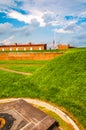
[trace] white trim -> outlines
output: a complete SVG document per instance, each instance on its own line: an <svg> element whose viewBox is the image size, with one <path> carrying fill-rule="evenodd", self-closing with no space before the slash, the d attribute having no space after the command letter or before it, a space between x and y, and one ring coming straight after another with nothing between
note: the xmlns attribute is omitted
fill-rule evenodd
<svg viewBox="0 0 86 130"><path fill-rule="evenodd" d="M2 51L5 51L4 47L3 49L2 47Z"/></svg>

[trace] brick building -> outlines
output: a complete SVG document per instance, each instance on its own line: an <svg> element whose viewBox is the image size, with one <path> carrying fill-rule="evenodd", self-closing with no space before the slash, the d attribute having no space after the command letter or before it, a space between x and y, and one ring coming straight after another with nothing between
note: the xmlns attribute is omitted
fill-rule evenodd
<svg viewBox="0 0 86 130"><path fill-rule="evenodd" d="M35 50L46 50L47 48L47 44L34 44L30 43L26 44L18 44L16 43L12 45L0 45L0 51L27 51L32 50L30 51Z"/></svg>
<svg viewBox="0 0 86 130"><path fill-rule="evenodd" d="M70 48L74 48L74 46L70 46L69 44L58 44L58 49L61 50L65 50Z"/></svg>

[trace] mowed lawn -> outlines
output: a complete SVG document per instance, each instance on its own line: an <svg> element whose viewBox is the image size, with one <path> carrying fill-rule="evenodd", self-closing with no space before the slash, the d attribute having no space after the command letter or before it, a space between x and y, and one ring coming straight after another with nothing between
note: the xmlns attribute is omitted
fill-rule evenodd
<svg viewBox="0 0 86 130"><path fill-rule="evenodd" d="M48 61L31 61L25 60L27 61L20 61L22 60L18 61L12 61L6 60L8 61L0 61L0 68L5 68L17 71L22 72L33 73L38 69L45 65Z"/></svg>
<svg viewBox="0 0 86 130"><path fill-rule="evenodd" d="M33 97L35 98L38 94L39 93L36 87L36 91L35 89L35 84L31 82L31 76L28 76L14 73L1 70L0 71L0 93L1 91L0 96L0 98L15 97ZM39 69L44 66L49 62L47 61L35 61L23 60L25 61L19 60L17 61L13 60L15 61L8 60L4 61L6 60L1 60L0 63L0 68L5 68L10 70L14 70L19 72L23 72L32 73L32 74Z"/></svg>

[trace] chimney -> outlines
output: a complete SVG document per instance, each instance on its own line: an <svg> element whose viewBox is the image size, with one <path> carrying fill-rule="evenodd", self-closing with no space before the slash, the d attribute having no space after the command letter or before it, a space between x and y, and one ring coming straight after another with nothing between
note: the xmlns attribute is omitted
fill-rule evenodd
<svg viewBox="0 0 86 130"><path fill-rule="evenodd" d="M14 43L15 46L17 46L17 43Z"/></svg>

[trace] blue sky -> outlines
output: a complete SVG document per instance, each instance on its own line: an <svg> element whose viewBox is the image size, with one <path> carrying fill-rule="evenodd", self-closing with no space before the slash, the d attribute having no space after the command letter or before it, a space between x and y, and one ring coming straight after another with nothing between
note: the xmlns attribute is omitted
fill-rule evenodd
<svg viewBox="0 0 86 130"><path fill-rule="evenodd" d="M55 45L60 44L58 43L69 44L74 45L78 47L80 46L81 47L85 46L86 48L86 0L1 0L0 3L0 45L5 44L12 44L16 42L19 44L28 43L28 42L37 43L47 43L50 48L52 45L53 40L55 40Z"/></svg>

